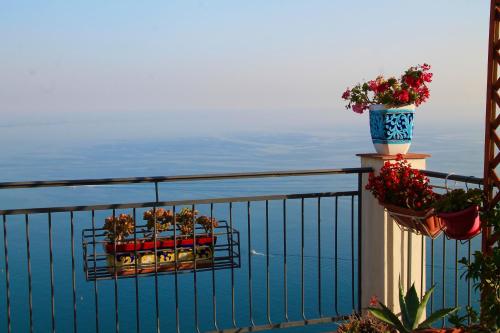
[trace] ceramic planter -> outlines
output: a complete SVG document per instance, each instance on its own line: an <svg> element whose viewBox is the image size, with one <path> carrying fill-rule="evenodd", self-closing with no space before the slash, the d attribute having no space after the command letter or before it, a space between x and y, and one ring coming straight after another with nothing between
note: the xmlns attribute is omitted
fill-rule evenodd
<svg viewBox="0 0 500 333"><path fill-rule="evenodd" d="M471 238L475 236L481 232L481 223L479 215L479 206L472 206L468 208L457 212L443 213L438 214L442 221L444 226L444 233L450 238L460 240L466 240Z"/></svg>
<svg viewBox="0 0 500 333"><path fill-rule="evenodd" d="M114 255L109 253L106 258L107 264L107 268L110 274L114 274L116 269L116 274L121 276L125 275L144 274L155 272L155 268L159 272L170 271L174 271L176 267L176 253L174 249L166 249L156 251L156 263L155 261L155 252L141 252L135 256L134 253L126 253ZM196 261L196 268L202 268L212 266L213 251L212 246L197 246L196 250L196 260L193 252L193 248L177 248L177 270L193 269Z"/></svg>
<svg viewBox="0 0 500 333"><path fill-rule="evenodd" d="M373 144L377 153L387 155L406 154L409 150L413 134L413 124L415 104L399 107L390 107L380 104L376 104L369 107L370 130Z"/></svg>
<svg viewBox="0 0 500 333"><path fill-rule="evenodd" d="M402 229L411 231L415 233L424 235L435 239L441 232L443 227L441 219L437 216L433 208L423 211L416 211L412 209L397 206L385 203L381 203L386 209L389 214Z"/></svg>

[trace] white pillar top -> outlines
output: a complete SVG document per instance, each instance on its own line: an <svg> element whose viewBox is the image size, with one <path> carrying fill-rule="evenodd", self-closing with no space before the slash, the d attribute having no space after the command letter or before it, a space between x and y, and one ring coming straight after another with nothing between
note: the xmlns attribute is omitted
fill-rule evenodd
<svg viewBox="0 0 500 333"><path fill-rule="evenodd" d="M395 160L397 157L397 155L387 155L375 153L361 153L355 155L364 158L368 158L384 160ZM403 155L404 158L409 160L412 159L425 159L431 157L431 155L430 154L420 153L408 153Z"/></svg>

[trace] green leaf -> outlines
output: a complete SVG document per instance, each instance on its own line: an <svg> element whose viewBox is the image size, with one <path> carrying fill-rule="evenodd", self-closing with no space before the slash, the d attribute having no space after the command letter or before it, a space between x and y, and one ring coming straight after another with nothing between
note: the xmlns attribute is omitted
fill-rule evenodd
<svg viewBox="0 0 500 333"><path fill-rule="evenodd" d="M441 319L451 313L456 312L459 308L457 307L455 308L446 308L438 310L433 313L423 322L419 325L418 326L419 329L424 328L430 327L430 325L440 319Z"/></svg>
<svg viewBox="0 0 500 333"><path fill-rule="evenodd" d="M408 333L411 331L407 329L404 326L394 313L384 305L381 303L379 303L382 308L383 309L373 308L368 308L368 311L375 317L394 328L396 328L399 332L404 333Z"/></svg>
<svg viewBox="0 0 500 333"><path fill-rule="evenodd" d="M414 331L417 328L421 318L423 314L426 310L426 306L435 288L435 284L433 287L426 292L416 312L415 319L412 328Z"/></svg>
<svg viewBox="0 0 500 333"><path fill-rule="evenodd" d="M406 326L410 327L414 327L415 323L417 322L417 318L416 318L419 305L420 304L418 296L414 285L413 283L411 287L408 291L405 297L406 307L407 305L407 312L406 310L409 320L409 324Z"/></svg>

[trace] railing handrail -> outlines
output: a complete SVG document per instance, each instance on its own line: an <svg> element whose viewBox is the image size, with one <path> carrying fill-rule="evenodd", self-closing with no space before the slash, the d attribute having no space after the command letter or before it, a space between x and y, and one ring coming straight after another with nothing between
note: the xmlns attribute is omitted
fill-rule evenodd
<svg viewBox="0 0 500 333"><path fill-rule="evenodd" d="M478 185L482 185L483 183L483 178L481 178L473 176L467 176L459 175L452 173L446 173L428 170L421 170L426 176L435 178L446 179L450 180L457 181L474 184Z"/></svg>
<svg viewBox="0 0 500 333"><path fill-rule="evenodd" d="M34 214L47 213L70 212L117 209L124 209L169 206L175 206L196 205L222 203L237 202L250 202L272 200L327 197L354 196L358 195L358 191L340 191L336 192L307 193L293 194L286 194L264 195L252 196L230 197L214 198L177 200L171 201L152 201L146 202L124 203L89 205L66 206L54 207L25 208L0 210L0 215L15 215Z"/></svg>
<svg viewBox="0 0 500 333"><path fill-rule="evenodd" d="M306 176L336 174L352 174L367 173L373 170L366 167L364 168L348 168L326 169L314 169L298 170L276 171L248 172L228 173L218 173L190 175L165 176L143 177L113 178L82 179L68 180L34 181L6 182L0 182L0 189L27 188L52 187L80 186L93 185L133 184L136 183L157 183L168 182L212 180L225 179L265 178L270 177L281 177Z"/></svg>

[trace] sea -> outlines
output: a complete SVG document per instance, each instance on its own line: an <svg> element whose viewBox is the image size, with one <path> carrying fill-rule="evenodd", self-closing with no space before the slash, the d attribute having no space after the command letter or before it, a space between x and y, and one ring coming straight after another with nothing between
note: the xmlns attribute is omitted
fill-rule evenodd
<svg viewBox="0 0 500 333"><path fill-rule="evenodd" d="M289 129L284 125L277 129L216 130L191 128L189 121L176 122L169 118L138 120L140 115L126 117L93 115L90 119L83 117L9 117L0 127L0 182L41 180L184 175L214 173L358 167L361 163L355 154L373 152L366 123L345 125L341 123ZM317 199L305 199L304 255L304 281L301 277L301 233L300 200L289 200L287 204L287 308L289 321L352 313L357 297L356 283L352 286L352 276L356 274L357 255L354 250L358 238L351 225L357 214L351 210L357 199L341 198L338 204L339 216L338 233L334 233L334 199L324 197L321 201L320 232L318 236ZM268 324L266 265L269 258L269 276L270 322L286 322L284 298L283 206L281 201L270 201L269 206L269 252L265 240L265 202L251 202L249 224L246 203L235 203L233 209L234 228L241 232L241 267L234 270L235 282L235 323L242 327ZM48 332L54 328L60 332L71 332L74 328L69 214L53 213L52 231L49 235L47 214L34 214L29 217L30 252L32 280L32 319L35 332ZM115 306L115 285L113 280L98 281L98 298L99 332L115 332L117 314L120 332L152 332L158 327L164 332L176 332L175 279L174 275L160 275L158 279L158 315L154 277L140 277L138 307L141 321L136 322L136 288L134 279L119 279L116 286L118 291L118 312ZM245 196L346 191L357 189L357 175L320 176L163 183L159 187L159 201ZM415 129L411 151L431 154L427 168L434 171L482 177L484 133L481 122L448 127L444 124L422 124ZM215 289L211 271L178 275L179 324L181 332L208 331L232 327L233 321L231 302L231 270L215 271ZM32 189L0 190L0 209L143 202L155 201L154 187L150 184ZM30 324L26 230L25 216L9 216L6 222L10 287L12 332L28 332ZM461 283L456 294L451 286L463 270L460 266L455 274L456 258L465 255L468 245L440 238L435 241L435 282L438 286L433 302L433 308L463 304L469 293L466 283ZM96 332L96 302L94 282L85 280L81 231L92 227L90 213L74 213L77 327L78 332ZM0 331L7 331L6 274L4 239L0 237ZM334 324L284 329L293 332L323 332L335 329ZM215 204L213 214L217 219L228 220L228 204ZM53 243L53 264L54 300L51 296L49 236ZM100 226L111 211L96 213L96 224ZM438 180L439 184L454 188L464 185ZM197 206L202 214L210 214L210 205ZM471 249L479 248L479 238L471 241ZM321 254L318 258L318 237L321 244ZM306 301L302 312L302 290ZM320 294L318 288L318 275L321 275ZM442 286L443 276L446 282L444 292ZM197 309L195 314L195 280ZM427 285L433 284L428 274ZM335 244L338 252L335 264ZM478 296L472 291L473 301ZM362 276L369 278L370 271Z"/></svg>

